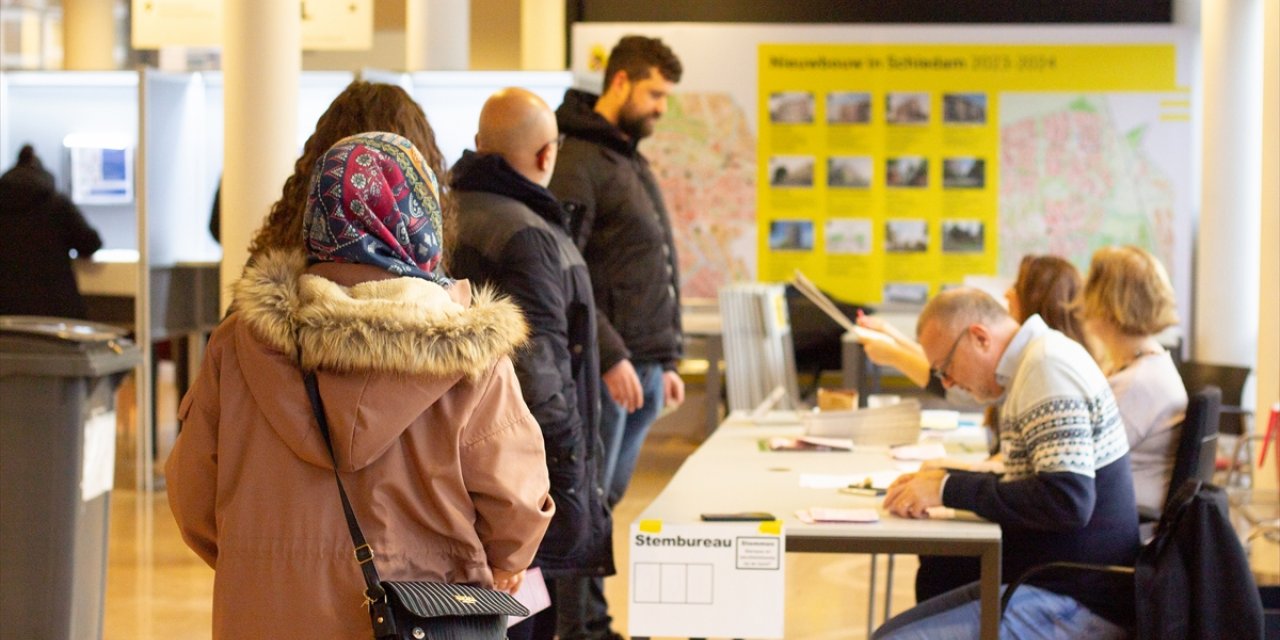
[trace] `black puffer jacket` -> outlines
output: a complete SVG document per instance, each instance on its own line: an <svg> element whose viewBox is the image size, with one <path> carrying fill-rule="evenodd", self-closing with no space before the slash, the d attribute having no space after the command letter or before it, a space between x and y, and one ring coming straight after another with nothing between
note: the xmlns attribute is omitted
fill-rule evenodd
<svg viewBox="0 0 1280 640"><path fill-rule="evenodd" d="M560 131L567 135L550 186L570 214L574 238L589 267L597 304L602 372L623 359L659 363L673 371L682 353L678 262L669 217L648 162L619 130L593 110L598 96L570 89L556 113Z"/></svg>
<svg viewBox="0 0 1280 640"><path fill-rule="evenodd" d="M87 257L103 246L99 234L87 223L77 207L67 197L55 191L53 178L27 146L20 156L19 164L0 177L0 315L42 315L85 319L87 315L86 305L78 290L68 251L75 249L80 257Z"/></svg>
<svg viewBox="0 0 1280 640"><path fill-rule="evenodd" d="M466 152L451 171L457 209L456 236L450 262L451 275L490 285L512 298L524 313L531 330L529 345L516 354L514 363L524 399L543 432L556 513L533 562L551 577L570 575L610 575L614 573L611 538L612 520L598 479L603 453L598 427L600 380L593 295L586 265L567 233L567 219L552 193L519 175L499 156Z"/></svg>

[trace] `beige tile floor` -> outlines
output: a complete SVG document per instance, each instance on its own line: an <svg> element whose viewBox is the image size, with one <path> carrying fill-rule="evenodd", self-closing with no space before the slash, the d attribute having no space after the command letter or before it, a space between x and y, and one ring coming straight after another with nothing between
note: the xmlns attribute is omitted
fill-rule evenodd
<svg viewBox="0 0 1280 640"><path fill-rule="evenodd" d="M162 493L150 498L128 489L113 492L105 618L106 640L160 640L209 638L210 634L210 612L213 572L184 546ZM788 554L786 638L821 640L865 638L868 556L813 554ZM615 513L615 546L620 574L606 581L606 589L615 617L615 629L626 633L626 536L630 523L656 495L696 444L682 436L657 433L646 443L631 491ZM899 555L895 572L894 611L910 606L915 557Z"/></svg>

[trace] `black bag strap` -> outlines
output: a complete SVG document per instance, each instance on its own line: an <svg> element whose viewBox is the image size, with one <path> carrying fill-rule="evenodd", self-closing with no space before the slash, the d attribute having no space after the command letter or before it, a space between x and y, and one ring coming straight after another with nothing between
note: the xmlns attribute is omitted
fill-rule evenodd
<svg viewBox="0 0 1280 640"><path fill-rule="evenodd" d="M334 464L334 474L352 541L355 548L355 557L360 566L366 585L365 597L374 621L381 619L387 621L391 620L389 613L386 609L386 594L383 588L373 560L374 554L364 537L353 510L337 469L337 463L328 424L314 371L303 371L303 377L310 403L331 458ZM380 637L379 630L375 628L375 636Z"/></svg>

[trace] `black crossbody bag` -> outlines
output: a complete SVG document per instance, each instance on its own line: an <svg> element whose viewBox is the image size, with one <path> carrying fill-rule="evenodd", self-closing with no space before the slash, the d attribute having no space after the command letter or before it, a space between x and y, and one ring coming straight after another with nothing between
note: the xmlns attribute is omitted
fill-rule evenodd
<svg viewBox="0 0 1280 640"><path fill-rule="evenodd" d="M506 636L507 616L529 616L529 610L505 592L466 585L424 581L381 581L375 567L373 550L365 540L338 473L330 432L314 372L304 372L304 380L313 411L334 464L334 473L358 563L366 583L365 598L370 614L374 639L435 640L503 640Z"/></svg>

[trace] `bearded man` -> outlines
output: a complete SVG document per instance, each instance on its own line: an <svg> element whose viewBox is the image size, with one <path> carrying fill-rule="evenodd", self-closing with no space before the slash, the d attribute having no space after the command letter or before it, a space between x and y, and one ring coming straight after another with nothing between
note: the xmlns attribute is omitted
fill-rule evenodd
<svg viewBox="0 0 1280 640"><path fill-rule="evenodd" d="M678 405L684 398L684 384L676 370L682 351L678 264L669 216L647 160L636 149L639 142L653 133L655 124L666 111L668 97L683 72L680 61L661 40L639 36L626 36L612 49L605 72L603 93L598 96L579 90L569 90L556 114L560 133L566 136L549 188L569 213L572 236L587 263L597 309L597 333L603 386L600 429L605 451L602 485L611 508L622 498L632 475L643 440L665 404ZM605 606L601 580L595 578L585 599Z"/></svg>

